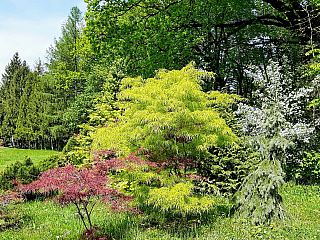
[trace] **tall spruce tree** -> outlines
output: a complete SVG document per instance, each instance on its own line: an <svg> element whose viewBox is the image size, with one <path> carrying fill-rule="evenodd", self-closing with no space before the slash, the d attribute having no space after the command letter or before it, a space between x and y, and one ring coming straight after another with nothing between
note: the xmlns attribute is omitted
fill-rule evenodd
<svg viewBox="0 0 320 240"><path fill-rule="evenodd" d="M29 73L26 78L26 83L24 91L20 101L19 111L18 115L17 126L15 132L16 138L21 140L23 142L22 146L25 147L31 148L31 143L33 143L36 149L37 142L41 139L40 128L42 121L42 104L41 97L42 93L39 88L39 82L38 71L33 73Z"/></svg>
<svg viewBox="0 0 320 240"><path fill-rule="evenodd" d="M5 102L9 95L9 90L10 82L12 79L14 74L22 65L22 63L18 53L15 53L9 64L6 66L4 74L2 74L2 77L0 87L0 104L1 108L0 115L0 124L1 122L0 130L1 132L2 127L1 127L4 120L5 112ZM0 135L4 135L2 134L0 133Z"/></svg>
<svg viewBox="0 0 320 240"><path fill-rule="evenodd" d="M84 20L82 14L78 7L73 7L66 21L62 26L62 34L60 38L54 40L54 44L47 50L47 55L49 71L49 74L45 77L47 90L46 98L51 103L46 106L52 110L52 111L46 115L49 121L50 137L51 147L61 145L62 145L61 138L65 138L76 130L77 126L80 122L73 124L72 128L69 127L69 117L63 117L64 113L68 113L71 106L78 105L76 101L78 96L80 96L80 103L84 95L85 81L84 73L81 69L80 64L80 57L78 47L84 25ZM82 106L80 111L85 111ZM78 116L78 112L76 112L76 116Z"/></svg>
<svg viewBox="0 0 320 240"><path fill-rule="evenodd" d="M31 72L25 61L22 62L17 52L9 64L6 68L2 78L3 85L1 87L1 99L3 111L2 114L2 121L0 133L2 138L9 142L9 140L14 148L18 143L15 139L15 130L17 125L18 116L20 105L20 100L23 94L25 88L26 80L27 75Z"/></svg>

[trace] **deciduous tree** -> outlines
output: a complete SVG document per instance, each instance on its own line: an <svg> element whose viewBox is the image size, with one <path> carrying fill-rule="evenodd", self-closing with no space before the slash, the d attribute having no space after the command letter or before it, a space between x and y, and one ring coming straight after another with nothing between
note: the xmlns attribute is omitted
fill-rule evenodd
<svg viewBox="0 0 320 240"><path fill-rule="evenodd" d="M133 198L118 192L117 189L106 186L109 183L108 172L98 168L89 169L85 167L79 168L72 166L67 166L69 167L56 168L48 170L41 175L40 179L29 184L20 186L19 188L22 193L28 193L32 192L35 193L39 191L48 194L55 191L59 191L59 195L54 198L56 202L62 205L74 204L77 208L78 213L86 229L86 230L93 229L93 224L91 220L91 215L96 204L100 200L110 205L112 209L119 211L129 210L134 211L134 209L129 209L127 203Z"/></svg>

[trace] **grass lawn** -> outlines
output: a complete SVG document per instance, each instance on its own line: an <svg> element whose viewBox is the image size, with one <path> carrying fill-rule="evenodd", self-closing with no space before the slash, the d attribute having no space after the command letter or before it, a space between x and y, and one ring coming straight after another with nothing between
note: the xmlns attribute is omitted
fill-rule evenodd
<svg viewBox="0 0 320 240"><path fill-rule="evenodd" d="M54 154L58 154L60 152L49 150L36 150L22 149L8 148L0 147L0 172L8 165L12 164L16 161L22 161L24 160L26 156L30 157L31 159L35 164L47 157Z"/></svg>
<svg viewBox="0 0 320 240"><path fill-rule="evenodd" d="M125 214L117 215L111 214L102 206L97 206L93 218L94 225L98 226L102 235L108 236L108 239L125 239L129 240L136 239L164 239L168 240L175 239L188 239L209 240L219 239L223 240L228 239L242 239L246 240L267 239L286 239L290 240L309 239L320 239L320 186L300 186L290 183L284 186L281 190L285 207L290 214L290 219L286 220L285 224L281 222L277 222L270 225L258 226L253 226L245 220L237 220L222 213L225 211L218 211L214 214L206 217L202 216L197 220L184 220L180 218L169 221L165 221L161 219L154 221L151 215L129 216ZM56 205L51 201L34 201L23 204L24 219L20 227L3 230L0 234L0 240L45 239L80 239L82 233L84 229L74 206L62 208Z"/></svg>

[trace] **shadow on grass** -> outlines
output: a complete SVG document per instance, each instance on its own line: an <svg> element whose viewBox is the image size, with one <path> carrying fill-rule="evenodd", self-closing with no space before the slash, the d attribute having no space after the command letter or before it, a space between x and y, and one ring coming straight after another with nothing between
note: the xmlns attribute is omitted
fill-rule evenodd
<svg viewBox="0 0 320 240"><path fill-rule="evenodd" d="M99 229L101 233L111 239L130 239L130 235L131 235L133 230L139 228L139 224L141 221L141 217L139 216L135 216L132 214L127 213L124 213L120 214L113 214L109 216L111 217L106 218L101 222L99 224Z"/></svg>
<svg viewBox="0 0 320 240"><path fill-rule="evenodd" d="M136 234L144 233L151 237L150 235L156 234L158 238L160 233L173 238L177 237L182 238L192 238L198 236L202 227L209 227L223 217L229 216L231 207L228 203L215 206L217 207L205 213L199 214L189 214L184 216L170 213L165 214L150 207L143 206L143 214L136 216L128 214L117 214L113 215L99 223L99 228L104 235L111 239L133 239Z"/></svg>

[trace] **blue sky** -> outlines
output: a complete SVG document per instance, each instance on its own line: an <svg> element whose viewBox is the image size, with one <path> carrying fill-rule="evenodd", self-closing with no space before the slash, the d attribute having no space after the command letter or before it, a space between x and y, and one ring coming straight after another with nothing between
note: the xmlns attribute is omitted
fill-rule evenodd
<svg viewBox="0 0 320 240"><path fill-rule="evenodd" d="M0 0L0 77L4 71L5 67L10 61L15 52L18 52L22 60L26 60L29 66L33 68L35 60L40 59L45 62L46 50L53 42L54 37L60 37L61 31L61 26L66 20L72 7L77 6L84 14L86 10L86 5L83 0Z"/></svg>

